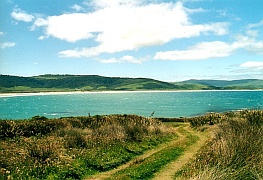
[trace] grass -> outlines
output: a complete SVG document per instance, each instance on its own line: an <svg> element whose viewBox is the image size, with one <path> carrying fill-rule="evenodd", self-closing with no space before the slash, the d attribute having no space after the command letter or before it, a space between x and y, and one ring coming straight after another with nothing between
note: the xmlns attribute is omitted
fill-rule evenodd
<svg viewBox="0 0 263 180"><path fill-rule="evenodd" d="M90 117L71 117L55 119L48 119L41 116L37 116L27 120L0 120L0 179L80 179L96 173L106 171L117 167L148 150L162 143L170 140L175 135L170 130L159 121L155 119L132 115L122 115L98 116Z"/></svg>
<svg viewBox="0 0 263 180"><path fill-rule="evenodd" d="M175 160L184 153L186 147L193 144L198 140L197 136L192 135L180 127L178 131L186 136L186 139L183 140L173 144L163 149L144 159L137 159L132 166L129 167L117 172L117 173L113 174L111 178L107 178L110 179L120 179L124 180L129 179L141 179L145 180L153 178L154 174L159 171L166 165L171 162Z"/></svg>
<svg viewBox="0 0 263 180"><path fill-rule="evenodd" d="M215 113L193 118L149 118L133 115L118 115L83 117L70 117L51 119L41 116L35 116L28 120L0 120L0 179L81 179L91 177L105 171L112 170L133 160L131 165L112 174L109 179L150 179L170 162L174 161L183 154L188 146L195 144L199 138L184 128L189 125L194 129L202 131L213 126L216 133L200 150L191 161L175 174L174 179L223 179L263 179L263 110L246 110L237 112L229 112L222 114ZM174 141L177 136L171 129L172 125L184 138L178 141ZM155 148L161 148L145 158L137 158ZM166 141L170 146L165 146Z"/></svg>
<svg viewBox="0 0 263 180"><path fill-rule="evenodd" d="M160 170L163 166L179 157L183 152L183 148L178 147L174 148L167 148L153 156L152 156L141 162L139 161L131 167L119 172L111 178L108 179L124 179L122 180L129 179L145 179L143 180L151 179L156 172Z"/></svg>
<svg viewBox="0 0 263 180"><path fill-rule="evenodd" d="M248 111L234 112L226 114L229 117L219 123L214 138L209 141L195 157L192 161L187 164L184 168L175 175L175 179L200 179L205 180L222 179L263 179L263 141L262 137L263 133L263 110L250 110Z"/></svg>

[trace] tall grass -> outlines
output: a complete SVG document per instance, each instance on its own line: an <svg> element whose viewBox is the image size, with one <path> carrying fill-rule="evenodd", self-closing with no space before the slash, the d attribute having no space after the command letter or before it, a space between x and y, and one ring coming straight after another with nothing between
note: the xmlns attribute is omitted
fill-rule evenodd
<svg viewBox="0 0 263 180"><path fill-rule="evenodd" d="M214 138L206 144L200 152L196 155L195 159L186 166L179 172L177 173L176 178L180 177L183 179L203 179L201 180L226 179L263 179L263 111L259 110L247 110L245 111L237 112L226 121L219 123Z"/></svg>
<svg viewBox="0 0 263 180"><path fill-rule="evenodd" d="M173 136L172 132L158 120L134 115L117 115L101 116L97 115L92 117L70 117L55 119L48 119L41 116L37 116L27 120L0 120L0 179L80 179L88 175L114 168L128 161L147 150L167 140Z"/></svg>
<svg viewBox="0 0 263 180"><path fill-rule="evenodd" d="M178 131L186 136L185 140L177 141L178 142L170 145L171 146L166 147L150 156L144 159L139 158L134 161L133 165L129 167L119 171L111 176L111 177L107 179L141 179L146 180L151 179L153 178L155 173L159 171L166 165L175 160L184 153L185 149L189 146L193 144L198 140L197 136L191 134L182 128L178 128Z"/></svg>

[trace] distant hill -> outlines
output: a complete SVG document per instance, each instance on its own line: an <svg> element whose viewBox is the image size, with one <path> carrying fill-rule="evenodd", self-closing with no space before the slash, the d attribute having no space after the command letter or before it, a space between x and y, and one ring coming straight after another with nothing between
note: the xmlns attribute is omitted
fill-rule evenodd
<svg viewBox="0 0 263 180"><path fill-rule="evenodd" d="M87 91L110 90L167 90L178 89L178 86L170 83L159 81L153 79L141 78L130 78L110 77L106 77L94 75L45 75L30 77L20 77L16 76L0 75L0 92L28 92L51 91Z"/></svg>
<svg viewBox="0 0 263 180"><path fill-rule="evenodd" d="M178 83L174 83L174 84L179 85L186 85L195 87L202 86L203 88L222 89L263 89L263 80L253 79L232 80L231 81L223 80L200 80L190 79L192 80L183 81Z"/></svg>
<svg viewBox="0 0 263 180"><path fill-rule="evenodd" d="M263 80L251 79L229 81L219 80L191 80L174 83L169 83L147 78L131 78L111 77L107 77L95 75L57 75L47 74L49 75L44 75L29 77L25 77L4 75L0 75L0 93L17 92L38 92L61 91L94 91L121 90L132 90L130 91L139 90L213 90L236 89L263 89Z"/></svg>

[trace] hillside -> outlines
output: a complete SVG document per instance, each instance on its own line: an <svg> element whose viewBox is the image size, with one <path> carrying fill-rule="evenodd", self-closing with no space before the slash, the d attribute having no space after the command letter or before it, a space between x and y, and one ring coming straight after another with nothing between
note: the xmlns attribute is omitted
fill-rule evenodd
<svg viewBox="0 0 263 180"><path fill-rule="evenodd" d="M106 77L94 75L45 75L30 77L22 77L14 76L0 75L0 92L29 92L52 91L73 91L77 90L84 91L110 90L167 90L178 89L178 86L170 83L144 78L130 78L110 77Z"/></svg>
<svg viewBox="0 0 263 180"><path fill-rule="evenodd" d="M203 89L227 90L232 89L263 89L263 80L255 79L250 79L234 80L230 81L224 80L198 80L193 79L189 80L180 82L174 83L175 84L179 86L193 87L193 89L199 89L200 87Z"/></svg>
<svg viewBox="0 0 263 180"><path fill-rule="evenodd" d="M19 92L33 92L66 91L94 91L121 90L128 90L132 91L139 90L217 90L240 89L263 89L263 80L252 79L236 80L232 81L216 80L191 80L173 83L164 82L152 79L146 78L132 78L110 77L106 77L95 75L55 75L47 74L49 75L44 75L29 77L25 77L4 75L0 75L0 93Z"/></svg>

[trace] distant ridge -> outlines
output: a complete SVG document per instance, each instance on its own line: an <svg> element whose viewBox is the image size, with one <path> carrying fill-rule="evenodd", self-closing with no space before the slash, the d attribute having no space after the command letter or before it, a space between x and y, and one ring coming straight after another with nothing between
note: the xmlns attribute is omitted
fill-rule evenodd
<svg viewBox="0 0 263 180"><path fill-rule="evenodd" d="M234 80L198 80L193 79L185 81L181 82L183 83L191 83L207 85L219 87L224 87L236 85L240 84L244 84L254 82L259 80L255 79L250 79Z"/></svg>
<svg viewBox="0 0 263 180"><path fill-rule="evenodd" d="M200 80L190 79L192 80L183 81L178 84L193 84L202 85L206 86L211 87L222 89L263 89L263 80L255 79L250 79L232 80Z"/></svg>
<svg viewBox="0 0 263 180"><path fill-rule="evenodd" d="M39 92L62 91L96 91L121 90L125 91L152 90L214 90L237 89L263 89L263 80L253 79L248 79L228 81L222 80L193 80L195 79L179 82L173 83L165 82L147 78L133 78L111 77L107 77L96 75L61 75L45 74L47 75L42 75L30 77L26 77L5 75L0 75L0 93L19 92Z"/></svg>
<svg viewBox="0 0 263 180"><path fill-rule="evenodd" d="M177 85L152 79L144 78L130 78L110 77L106 77L95 75L53 75L49 74L47 75L43 75L31 77L24 77L4 75L0 75L0 92L31 92L54 91L91 91L114 90L168 90L177 89Z"/></svg>

